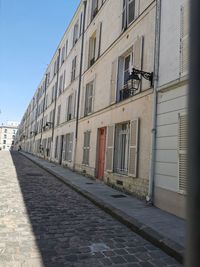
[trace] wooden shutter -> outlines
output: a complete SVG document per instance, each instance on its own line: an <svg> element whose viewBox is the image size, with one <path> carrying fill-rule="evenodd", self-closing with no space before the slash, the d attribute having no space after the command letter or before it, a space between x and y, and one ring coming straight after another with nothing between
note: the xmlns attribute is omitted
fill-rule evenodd
<svg viewBox="0 0 200 267"><path fill-rule="evenodd" d="M66 160L66 155L65 150L66 152L66 135L64 135L63 140L63 146L62 155L62 159Z"/></svg>
<svg viewBox="0 0 200 267"><path fill-rule="evenodd" d="M144 38L145 37L142 36L138 37L134 43L133 48L133 52L134 56L133 61L133 67L137 69L142 70L143 53L143 48Z"/></svg>
<svg viewBox="0 0 200 267"><path fill-rule="evenodd" d="M112 62L111 71L111 81L110 96L110 104L115 103L116 101L117 86L118 66L118 59L116 59L116 60Z"/></svg>
<svg viewBox="0 0 200 267"><path fill-rule="evenodd" d="M91 40L87 40L85 43L85 51L84 56L85 54L84 63L84 70L86 71L88 69L89 55L89 41Z"/></svg>
<svg viewBox="0 0 200 267"><path fill-rule="evenodd" d="M72 118L75 118L76 114L75 116L76 108L76 90L73 94L73 103L72 101L73 105Z"/></svg>
<svg viewBox="0 0 200 267"><path fill-rule="evenodd" d="M140 0L135 0L135 18L133 19L135 19L139 16L140 12Z"/></svg>
<svg viewBox="0 0 200 267"><path fill-rule="evenodd" d="M110 172L113 172L113 164L114 148L114 142L115 126L113 125L111 125L107 127L107 139L106 156L106 170Z"/></svg>
<svg viewBox="0 0 200 267"><path fill-rule="evenodd" d="M188 126L187 115L179 114L179 128L178 126L179 132L179 173L179 191L182 193L186 193L187 189L187 148Z"/></svg>
<svg viewBox="0 0 200 267"><path fill-rule="evenodd" d="M122 31L126 30L127 26L127 3L126 5L127 0L123 0L122 3Z"/></svg>
<svg viewBox="0 0 200 267"><path fill-rule="evenodd" d="M91 17L92 7L92 0L88 0L87 6L88 4L87 15L87 25L89 25L91 21Z"/></svg>
<svg viewBox="0 0 200 267"><path fill-rule="evenodd" d="M99 22L98 27L97 25L96 40L96 44L95 57L95 61L99 58L100 54L101 44L101 36L102 26L102 22Z"/></svg>
<svg viewBox="0 0 200 267"><path fill-rule="evenodd" d="M137 177L137 171L138 153L138 143L139 125L139 119L137 119L130 122L130 137L129 154L128 171L128 175L133 177Z"/></svg>
<svg viewBox="0 0 200 267"><path fill-rule="evenodd" d="M189 59L189 3L185 3L184 6L181 7L181 36L180 41L181 39L180 49L181 47L180 56L180 71L181 75L184 75L188 73Z"/></svg>
<svg viewBox="0 0 200 267"><path fill-rule="evenodd" d="M64 71L63 78L63 90L62 91L66 90L65 89L65 81L66 71Z"/></svg>

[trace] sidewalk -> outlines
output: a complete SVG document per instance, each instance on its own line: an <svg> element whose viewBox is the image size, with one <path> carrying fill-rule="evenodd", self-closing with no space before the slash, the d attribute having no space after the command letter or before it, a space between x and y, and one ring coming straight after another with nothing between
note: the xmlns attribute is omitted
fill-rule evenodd
<svg viewBox="0 0 200 267"><path fill-rule="evenodd" d="M120 192L96 180L92 180L80 174L71 171L56 164L44 160L23 152L19 152L47 171L90 200L95 204L107 212L137 233L145 238L182 263L183 259L185 243L185 220L179 218L155 207L146 205L145 202L139 200L133 197ZM120 195L126 196L121 198L116 198Z"/></svg>

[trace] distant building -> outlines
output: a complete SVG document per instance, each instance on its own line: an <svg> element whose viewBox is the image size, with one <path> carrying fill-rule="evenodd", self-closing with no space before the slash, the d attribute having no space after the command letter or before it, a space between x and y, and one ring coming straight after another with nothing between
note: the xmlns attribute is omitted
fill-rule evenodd
<svg viewBox="0 0 200 267"><path fill-rule="evenodd" d="M8 122L8 123L0 125L0 150L10 150L11 148L14 143L16 132L17 134L18 123L14 122Z"/></svg>

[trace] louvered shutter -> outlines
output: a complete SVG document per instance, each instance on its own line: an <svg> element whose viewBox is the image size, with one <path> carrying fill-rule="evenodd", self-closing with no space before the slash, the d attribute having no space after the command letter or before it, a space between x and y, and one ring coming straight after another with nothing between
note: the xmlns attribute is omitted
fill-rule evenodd
<svg viewBox="0 0 200 267"><path fill-rule="evenodd" d="M143 48L144 38L145 37L141 36L139 37L138 37L134 43L133 50L134 57L133 60L133 67L140 70L142 69L143 52Z"/></svg>
<svg viewBox="0 0 200 267"><path fill-rule="evenodd" d="M65 150L66 152L66 135L64 135L63 140L63 146L62 155L62 159L66 160L66 155Z"/></svg>
<svg viewBox="0 0 200 267"><path fill-rule="evenodd" d="M76 114L76 90L73 94L73 103L72 101L73 105L72 118L75 118Z"/></svg>
<svg viewBox="0 0 200 267"><path fill-rule="evenodd" d="M66 99L66 112L65 117L66 115L66 122L68 119L68 96Z"/></svg>
<svg viewBox="0 0 200 267"><path fill-rule="evenodd" d="M118 59L116 59L116 60L112 62L111 71L111 81L110 96L110 104L115 103L116 101L117 85L118 68Z"/></svg>
<svg viewBox="0 0 200 267"><path fill-rule="evenodd" d="M143 60L143 52L144 38L145 37L141 36L139 37L138 37L134 43L133 48L133 67L136 69L142 70ZM142 82L146 82L145 81L141 76ZM140 91L141 89L141 85L140 87L137 91ZM150 83L147 80L148 84ZM138 92L134 92L136 93Z"/></svg>
<svg viewBox="0 0 200 267"><path fill-rule="evenodd" d="M123 0L122 11L122 31L126 30L127 26L127 6L126 1L128 0Z"/></svg>
<svg viewBox="0 0 200 267"><path fill-rule="evenodd" d="M140 12L140 0L135 0L135 19L139 16Z"/></svg>
<svg viewBox="0 0 200 267"><path fill-rule="evenodd" d="M137 177L137 171L138 153L138 143L139 125L139 119L137 119L130 122L130 136L129 153L128 171L128 175L133 177Z"/></svg>
<svg viewBox="0 0 200 267"><path fill-rule="evenodd" d="M179 114L179 128L178 126L179 132L179 191L182 193L186 193L187 189L187 146L188 128L188 124L187 115L183 114Z"/></svg>
<svg viewBox="0 0 200 267"><path fill-rule="evenodd" d="M111 125L107 127L107 139L106 156L106 169L107 171L112 172L113 170L113 164L114 148L114 142L115 126L113 125Z"/></svg>
<svg viewBox="0 0 200 267"><path fill-rule="evenodd" d="M99 22L97 29L96 36L96 44L95 57L95 61L99 58L100 54L101 42L101 36L102 26L102 22Z"/></svg>
<svg viewBox="0 0 200 267"><path fill-rule="evenodd" d="M84 56L85 54L84 63L84 70L86 71L88 69L89 55L89 40L87 40L85 44L85 51Z"/></svg>
<svg viewBox="0 0 200 267"><path fill-rule="evenodd" d="M92 0L88 0L88 4L87 2L88 6L87 15L87 25L89 25L91 21L91 17L92 7Z"/></svg>
<svg viewBox="0 0 200 267"><path fill-rule="evenodd" d="M181 47L181 51L180 56L181 54L180 65L180 71L181 75L184 75L188 73L189 59L189 3L185 3L184 6L181 7Z"/></svg>
<svg viewBox="0 0 200 267"><path fill-rule="evenodd" d="M63 92L65 89L65 81L66 71L64 71L63 80Z"/></svg>

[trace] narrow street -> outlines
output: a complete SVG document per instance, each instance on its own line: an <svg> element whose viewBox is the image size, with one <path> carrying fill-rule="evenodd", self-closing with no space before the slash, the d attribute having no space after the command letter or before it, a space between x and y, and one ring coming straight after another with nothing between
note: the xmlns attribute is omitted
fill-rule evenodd
<svg viewBox="0 0 200 267"><path fill-rule="evenodd" d="M125 226L97 207L89 201L68 187L64 184L17 152L0 152L0 267L37 267L42 266L49 267L72 266L77 267L86 266L90 267L107 266L148 267L156 267L181 266L172 258L130 230Z"/></svg>

